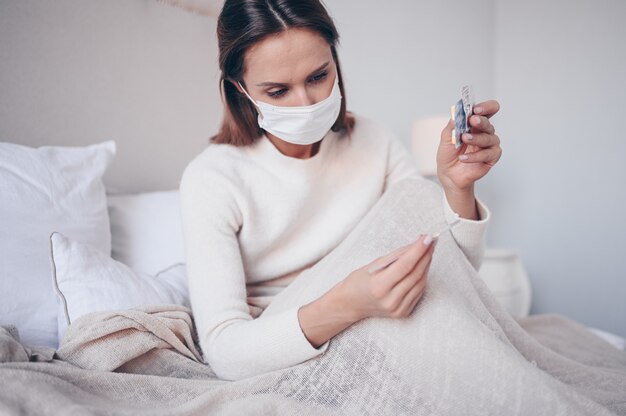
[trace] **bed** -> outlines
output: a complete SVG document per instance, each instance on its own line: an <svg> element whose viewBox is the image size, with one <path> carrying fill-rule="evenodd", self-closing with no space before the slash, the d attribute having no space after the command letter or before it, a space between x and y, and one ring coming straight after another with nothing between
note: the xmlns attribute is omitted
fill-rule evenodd
<svg viewBox="0 0 626 416"><path fill-rule="evenodd" d="M377 414L626 414L626 356L624 339L556 314L514 317L502 307L448 235L441 238L442 255L433 264L433 287L409 320L366 319L333 338L326 354L291 368L233 382L220 380L205 362L198 344L187 289L177 189L124 195L108 193L101 179L117 152L114 140L81 147L44 146L37 148L0 142L1 207L3 256L0 337L0 414ZM417 229L441 228L438 187L427 180L405 183L384 196L340 246L284 290L263 314L271 314L321 295L350 270L407 241ZM467 362L468 350L476 362ZM405 223L390 218L408 217ZM421 215L410 215L417 206Z"/></svg>

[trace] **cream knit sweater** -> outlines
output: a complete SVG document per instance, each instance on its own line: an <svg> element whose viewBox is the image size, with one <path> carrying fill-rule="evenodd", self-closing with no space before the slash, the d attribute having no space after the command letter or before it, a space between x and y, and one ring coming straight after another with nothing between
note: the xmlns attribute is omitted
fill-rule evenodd
<svg viewBox="0 0 626 416"><path fill-rule="evenodd" d="M375 203L388 187L409 176L419 175L415 161L408 151L394 136L371 120L358 115L351 139L331 131L325 136L317 153L306 160L283 155L264 135L251 146L237 147L226 144L211 144L193 159L185 169L180 182L180 196L190 299L200 343L206 361L220 378L230 380L242 378L244 374L259 374L295 365L321 354L328 348L328 341L316 349L308 342L298 322L298 306L269 317L260 314L275 296L305 269L311 267L340 243ZM450 231L473 266L478 270L483 258L486 228L490 217L489 209L477 197L480 221L464 219ZM448 223L457 219L443 193L442 204Z"/></svg>

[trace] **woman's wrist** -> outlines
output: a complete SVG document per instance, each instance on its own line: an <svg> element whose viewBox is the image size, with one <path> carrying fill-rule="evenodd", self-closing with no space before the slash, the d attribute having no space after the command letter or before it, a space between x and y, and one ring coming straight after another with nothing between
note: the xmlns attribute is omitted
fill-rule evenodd
<svg viewBox="0 0 626 416"><path fill-rule="evenodd" d="M474 185L466 189L460 190L453 189L449 187L444 187L444 192L450 208L462 218L473 220L479 220L479 216L474 191Z"/></svg>
<svg viewBox="0 0 626 416"><path fill-rule="evenodd" d="M301 307L298 312L298 317L301 328L306 337L314 348L318 348L327 341L347 328L359 320L351 310L347 307L343 295L339 286L335 286L321 297Z"/></svg>

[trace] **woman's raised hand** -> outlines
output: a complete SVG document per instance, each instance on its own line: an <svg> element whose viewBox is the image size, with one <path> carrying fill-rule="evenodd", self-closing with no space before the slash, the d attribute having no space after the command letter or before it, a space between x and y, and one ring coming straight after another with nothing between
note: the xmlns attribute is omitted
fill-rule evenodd
<svg viewBox="0 0 626 416"><path fill-rule="evenodd" d="M398 318L406 317L411 313L422 296L426 287L428 271L431 263L435 244L430 236L422 235L413 243L402 247L384 256L378 258L366 265L352 272L336 287L343 292L343 298L347 303L346 307L354 313L355 322L364 318L374 316ZM393 263L381 270L372 273L368 271L377 266L386 264L395 257L399 257Z"/></svg>
<svg viewBox="0 0 626 416"><path fill-rule="evenodd" d="M469 119L470 129L469 133L464 133L461 137L463 144L458 150L451 141L451 137L454 124L451 119L441 133L441 139L437 154L437 173L441 184L445 189L459 193L472 188L475 181L485 176L501 157L502 151L500 144L500 140L490 119L499 111L500 106L497 100L489 100L475 105L473 113Z"/></svg>

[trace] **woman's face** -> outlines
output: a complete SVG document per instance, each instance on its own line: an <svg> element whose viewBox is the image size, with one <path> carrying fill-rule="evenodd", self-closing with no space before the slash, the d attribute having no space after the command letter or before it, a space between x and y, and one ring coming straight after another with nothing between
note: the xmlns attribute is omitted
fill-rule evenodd
<svg viewBox="0 0 626 416"><path fill-rule="evenodd" d="M330 95L336 75L336 66L332 56L330 45L318 33L305 29L289 29L276 35L265 38L248 49L244 56L244 72L243 76L244 84L249 95L255 100L279 106L302 106L311 105L323 100Z"/></svg>

